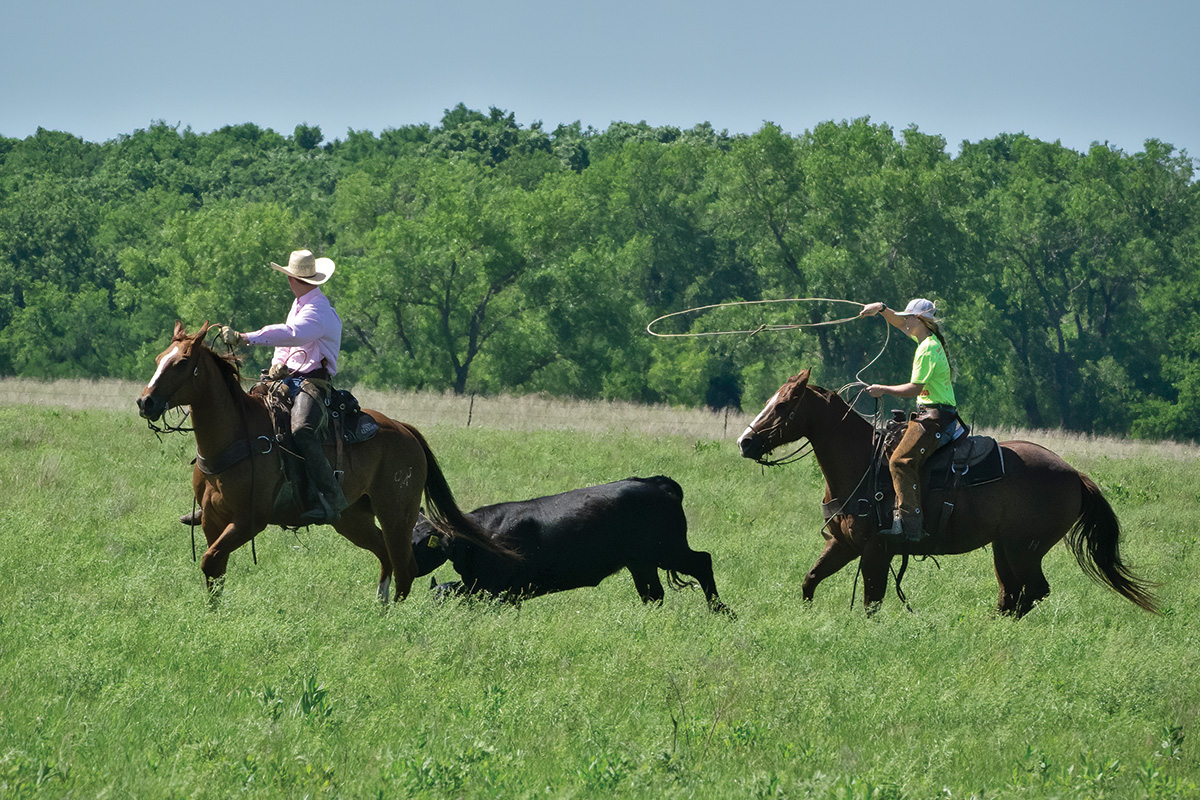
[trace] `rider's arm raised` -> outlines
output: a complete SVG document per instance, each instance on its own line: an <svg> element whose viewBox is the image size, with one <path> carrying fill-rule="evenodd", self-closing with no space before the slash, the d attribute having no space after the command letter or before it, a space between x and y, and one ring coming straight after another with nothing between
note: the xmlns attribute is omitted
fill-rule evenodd
<svg viewBox="0 0 1200 800"><path fill-rule="evenodd" d="M877 302L865 305L859 315L860 318L874 316L880 313L888 323L899 329L904 330L904 318L900 316L882 302Z"/></svg>

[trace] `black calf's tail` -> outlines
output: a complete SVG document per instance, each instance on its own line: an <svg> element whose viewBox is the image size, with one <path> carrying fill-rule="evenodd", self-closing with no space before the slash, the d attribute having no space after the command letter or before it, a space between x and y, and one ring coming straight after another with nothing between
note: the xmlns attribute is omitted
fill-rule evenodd
<svg viewBox="0 0 1200 800"><path fill-rule="evenodd" d="M682 590L691 587L698 586L697 581L686 579L677 572L673 570L665 570L668 577L668 585L675 590Z"/></svg>
<svg viewBox="0 0 1200 800"><path fill-rule="evenodd" d="M1151 591L1153 585L1140 580L1121 559L1119 548L1120 530L1119 523L1110 505L1094 482L1082 473L1080 477L1083 487L1083 501L1080 515L1067 535L1066 540L1080 566L1089 577L1109 587L1147 611L1158 613L1157 603Z"/></svg>

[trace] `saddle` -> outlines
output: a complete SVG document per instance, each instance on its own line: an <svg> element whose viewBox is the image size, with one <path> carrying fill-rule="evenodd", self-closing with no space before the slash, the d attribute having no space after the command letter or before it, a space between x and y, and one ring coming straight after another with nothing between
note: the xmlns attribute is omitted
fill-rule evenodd
<svg viewBox="0 0 1200 800"><path fill-rule="evenodd" d="M373 417L363 411L358 401L349 390L331 389L325 396L327 419L318 431L324 443L338 445L340 462L341 447L369 440L378 432L379 426ZM291 411L294 401L282 383L262 381L250 389L250 394L264 399L271 417L275 441L285 446L291 440Z"/></svg>
<svg viewBox="0 0 1200 800"><path fill-rule="evenodd" d="M922 477L928 489L942 489L958 486L973 486L992 482L1003 478L1005 474L1003 451L994 438L985 436L965 435L936 450L923 467Z"/></svg>
<svg viewBox="0 0 1200 800"><path fill-rule="evenodd" d="M970 435L970 427L960 422L961 427L947 444L943 445L928 458L922 468L921 476L926 532L938 536L944 535L954 508L957 492L1002 479L1005 475L1004 452L993 437ZM879 527L890 527L895 500L895 494L888 459L903 435L908 419L900 413L875 434L881 438L872 476L866 480L855 498L845 501L836 498L823 505L823 513L827 522L840 513L861 517L874 516Z"/></svg>

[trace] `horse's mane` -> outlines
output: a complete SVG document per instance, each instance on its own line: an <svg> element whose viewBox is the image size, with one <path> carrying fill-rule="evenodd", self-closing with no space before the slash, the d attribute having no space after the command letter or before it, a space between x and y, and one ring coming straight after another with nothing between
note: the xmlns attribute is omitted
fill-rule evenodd
<svg viewBox="0 0 1200 800"><path fill-rule="evenodd" d="M209 353L232 396L252 405L261 407L263 404L261 400L247 393L242 385L241 367L243 361L233 352L219 353L202 342L198 345Z"/></svg>
<svg viewBox="0 0 1200 800"><path fill-rule="evenodd" d="M838 393L832 390L826 389L820 386L810 385L809 388L818 396L825 400L828 405L839 405L846 406L848 405Z"/></svg>

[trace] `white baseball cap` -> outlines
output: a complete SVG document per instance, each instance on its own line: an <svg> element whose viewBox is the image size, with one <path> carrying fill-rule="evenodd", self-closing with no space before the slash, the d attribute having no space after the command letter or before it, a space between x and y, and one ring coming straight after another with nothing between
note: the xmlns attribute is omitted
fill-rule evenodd
<svg viewBox="0 0 1200 800"><path fill-rule="evenodd" d="M940 323L940 319L936 316L936 308L934 303L928 299L920 298L915 298L909 302L904 311L900 312L894 312L899 316L918 316L936 324Z"/></svg>

